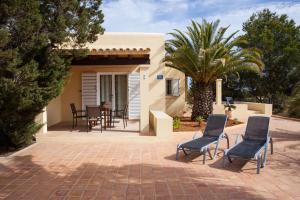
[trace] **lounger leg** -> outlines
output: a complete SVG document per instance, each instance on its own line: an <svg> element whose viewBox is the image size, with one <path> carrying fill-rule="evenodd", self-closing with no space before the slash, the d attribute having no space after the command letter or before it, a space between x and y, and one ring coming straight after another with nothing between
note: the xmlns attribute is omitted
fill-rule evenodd
<svg viewBox="0 0 300 200"><path fill-rule="evenodd" d="M229 138L227 134L225 132L225 137L227 141L227 149L229 149L229 144L230 146L229 142Z"/></svg>
<svg viewBox="0 0 300 200"><path fill-rule="evenodd" d="M218 141L215 148L214 155L212 159L215 159L217 152L219 144L219 141Z"/></svg>
<svg viewBox="0 0 300 200"><path fill-rule="evenodd" d="M271 154L273 154L273 140L271 136L270 140L271 150Z"/></svg>
<svg viewBox="0 0 300 200"><path fill-rule="evenodd" d="M205 164L206 158L206 153L207 149L205 148L204 147L203 154L203 164Z"/></svg>
<svg viewBox="0 0 300 200"><path fill-rule="evenodd" d="M223 167L226 167L226 157L228 157L224 154L222 159L222 163Z"/></svg>
<svg viewBox="0 0 300 200"><path fill-rule="evenodd" d="M178 160L179 154L179 147L177 145L176 156L176 160Z"/></svg>
<svg viewBox="0 0 300 200"><path fill-rule="evenodd" d="M261 164L261 155L262 154L258 155L257 162L257 174L261 173L260 172Z"/></svg>
<svg viewBox="0 0 300 200"><path fill-rule="evenodd" d="M186 157L188 154L187 152L186 154L186 151L184 149L183 147L182 150L184 153Z"/></svg>
<svg viewBox="0 0 300 200"><path fill-rule="evenodd" d="M211 153L209 147L207 149L209 155L212 160L214 159L214 158Z"/></svg>
<svg viewBox="0 0 300 200"><path fill-rule="evenodd" d="M74 128L74 115L73 118L72 128Z"/></svg>
<svg viewBox="0 0 300 200"><path fill-rule="evenodd" d="M231 156L227 156L228 159L231 164L232 162L232 161L230 157Z"/></svg>
<svg viewBox="0 0 300 200"><path fill-rule="evenodd" d="M261 168L263 168L265 166L267 159L268 143L267 145L266 143L266 146L264 150L264 154L262 163L261 164Z"/></svg>
<svg viewBox="0 0 300 200"><path fill-rule="evenodd" d="M77 119L76 117L75 123L75 127L77 127Z"/></svg>

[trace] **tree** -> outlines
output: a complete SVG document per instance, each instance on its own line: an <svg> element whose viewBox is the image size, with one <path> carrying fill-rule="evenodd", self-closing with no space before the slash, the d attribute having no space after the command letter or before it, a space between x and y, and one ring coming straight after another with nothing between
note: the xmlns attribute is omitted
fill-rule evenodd
<svg viewBox="0 0 300 200"><path fill-rule="evenodd" d="M287 109L289 116L300 118L300 82L298 82L293 90L291 97L289 99Z"/></svg>
<svg viewBox="0 0 300 200"><path fill-rule="evenodd" d="M100 9L101 4L101 0L6 0L2 0L0 4L0 104L0 146L4 145L16 148L31 143L34 135L42 125L35 123L35 118L49 102L52 99L59 95L64 83L65 79L68 75L70 60L78 56L83 55L81 51L70 51L68 58L58 50L65 45L73 49L78 49L83 46L88 42L94 42L97 38L97 34L101 34L105 30L100 26L103 22L103 15Z"/></svg>
<svg viewBox="0 0 300 200"><path fill-rule="evenodd" d="M224 81L222 93L224 97L229 96L234 98L232 99L243 101L253 101L262 103L265 99L264 96L266 93L265 89L259 80L260 79L260 75L255 72L246 70L238 73L240 74L237 76L234 74L228 75L227 79Z"/></svg>
<svg viewBox="0 0 300 200"><path fill-rule="evenodd" d="M166 56L164 60L167 66L180 70L188 76L192 78L192 90L193 97L192 120L199 116L206 118L212 113L213 95L212 86L216 79L243 70L251 70L258 71L262 68L263 64L260 59L260 55L255 48L247 49L238 48L236 47L247 42L239 38L234 38L237 31L226 37L224 35L228 28L218 28L219 21L209 23L203 19L202 25L194 21L193 20L191 25L187 27L187 31L184 32L177 30L169 34L172 38L166 41Z"/></svg>
<svg viewBox="0 0 300 200"><path fill-rule="evenodd" d="M300 74L300 27L296 25L293 20L289 20L287 15L278 15L266 9L252 15L249 20L243 24L243 30L245 33L242 37L249 42L242 47L251 48L259 48L262 53L262 60L266 66L261 77L257 76L255 79L258 84L263 87L264 95L263 99L267 99L267 102L272 103L276 109L280 111L282 108L282 96L290 96L292 89L299 80ZM253 89L254 86L248 85L249 88ZM254 96L259 96L259 93L255 93Z"/></svg>

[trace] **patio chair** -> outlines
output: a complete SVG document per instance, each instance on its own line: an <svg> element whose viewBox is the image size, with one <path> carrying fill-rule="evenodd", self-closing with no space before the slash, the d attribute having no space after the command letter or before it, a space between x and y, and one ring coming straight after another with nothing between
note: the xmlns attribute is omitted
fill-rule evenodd
<svg viewBox="0 0 300 200"><path fill-rule="evenodd" d="M176 160L178 160L179 152L181 150L183 151L185 155L188 155L187 151L194 152L198 152L203 153L203 164L205 164L206 158L206 152L208 152L211 159L214 159L217 153L218 148L220 140L224 138L228 139L227 140L227 145L229 149L229 141L228 137L226 133L224 133L224 129L227 121L227 116L222 114L213 114L208 117L207 124L202 137L198 138L195 138L195 134L193 138L193 139L184 143L178 145L177 148L176 156ZM213 144L217 145L215 146L214 155L212 156L209 149L212 144L213 146Z"/></svg>
<svg viewBox="0 0 300 200"><path fill-rule="evenodd" d="M72 103L70 105L73 117L72 129L73 128L77 126L77 119L80 118L84 118L86 117L85 112L87 111L83 110L77 110L75 105L76 104Z"/></svg>
<svg viewBox="0 0 300 200"><path fill-rule="evenodd" d="M87 132L89 132L89 129L92 129L93 124L96 125L97 125L99 121L101 134L102 132L102 120L103 118L100 106L86 106L86 116L87 128Z"/></svg>
<svg viewBox="0 0 300 200"><path fill-rule="evenodd" d="M245 134L242 138L243 140L239 142L239 136L237 137L236 144L229 149L225 150L223 160L223 164L225 167L226 157L232 164L232 158L239 158L247 160L257 160L257 174L261 173L259 169L264 167L267 159L268 144L271 143L271 153L273 153L273 143L269 135L269 125L270 117L260 116L252 116L248 118Z"/></svg>
<svg viewBox="0 0 300 200"><path fill-rule="evenodd" d="M117 110L113 111L114 115L113 113L113 125L114 123L115 116L121 116L122 118L124 129L127 125L128 116L127 118L128 106L128 104L125 104L123 109L119 110Z"/></svg>

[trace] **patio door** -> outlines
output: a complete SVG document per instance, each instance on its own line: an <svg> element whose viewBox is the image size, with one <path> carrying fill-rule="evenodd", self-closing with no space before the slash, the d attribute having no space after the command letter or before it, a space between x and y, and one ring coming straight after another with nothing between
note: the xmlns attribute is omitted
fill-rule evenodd
<svg viewBox="0 0 300 200"><path fill-rule="evenodd" d="M100 103L102 104L104 102L113 102L113 94L112 79L112 75L100 75Z"/></svg>
<svg viewBox="0 0 300 200"><path fill-rule="evenodd" d="M120 110L124 108L128 101L128 97L127 93L128 93L127 75L125 74L100 74L99 77L99 84L100 100L100 104L103 102L111 102L112 104L112 109L115 110Z"/></svg>
<svg viewBox="0 0 300 200"><path fill-rule="evenodd" d="M127 102L128 97L127 92L128 88L127 87L127 75L123 74L119 74L121 75L115 75L114 81L115 79L115 92L114 90L115 96L115 109L117 110L121 110L125 108L123 107L127 104L128 100ZM117 114L119 114L118 112Z"/></svg>

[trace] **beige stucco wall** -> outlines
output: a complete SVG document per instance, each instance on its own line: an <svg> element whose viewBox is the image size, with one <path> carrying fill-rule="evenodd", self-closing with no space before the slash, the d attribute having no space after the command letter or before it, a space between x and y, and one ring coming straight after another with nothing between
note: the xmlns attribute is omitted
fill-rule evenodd
<svg viewBox="0 0 300 200"><path fill-rule="evenodd" d="M56 121L71 121L72 117L70 107L70 103L75 103L76 107L81 108L81 74L84 72L124 72L129 73L135 71L140 73L140 99L141 111L140 128L141 132L149 132L149 113L150 109L161 110L166 112L171 115L177 115L183 110L185 101L185 78L183 74L176 70L167 68L161 62L165 54L164 45L165 39L163 34L139 33L104 33L94 44L88 44L87 47L91 49L104 48L150 48L150 65L144 65L101 66L71 66L70 75L60 97L60 104L54 101L49 104L48 109L58 113L61 109L61 119ZM166 97L165 92L166 87L165 82L165 77L170 78L180 78L180 97ZM60 118L53 115L59 115L60 114L50 112L51 118L59 119ZM157 75L164 75L164 80L157 80Z"/></svg>
<svg viewBox="0 0 300 200"><path fill-rule="evenodd" d="M47 107L47 126L49 127L62 121L62 111L61 100L61 96L58 96L58 97L52 100Z"/></svg>

